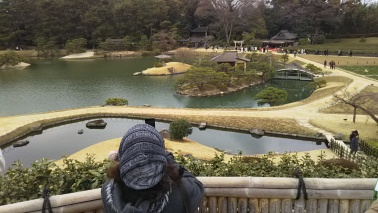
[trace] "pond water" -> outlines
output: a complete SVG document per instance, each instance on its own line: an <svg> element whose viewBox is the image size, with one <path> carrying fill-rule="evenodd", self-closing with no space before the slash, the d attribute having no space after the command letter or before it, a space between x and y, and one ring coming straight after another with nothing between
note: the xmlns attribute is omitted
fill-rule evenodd
<svg viewBox="0 0 378 213"><path fill-rule="evenodd" d="M2 147L4 157L6 161L6 166L9 167L14 161L19 160L27 167L36 160L44 158L52 160L60 159L63 156L72 154L84 148L103 141L123 136L129 128L139 123L144 123L144 120L114 118L106 118L107 125L105 129L89 129L84 126L89 120L59 126L44 130L42 134L26 137L30 142L27 146L15 148L9 145ZM280 153L302 151L307 151L326 148L325 144L317 145L315 142L283 138L264 136L258 139L254 138L248 133L235 132L212 129L207 129L202 131L197 128L193 128L193 133L188 138L207 146L217 148L226 152L235 154L242 150L243 155L260 154L266 154L271 151ZM156 122L156 129L160 131L163 129L169 129L169 124L160 122ZM77 134L80 129L84 130L84 134Z"/></svg>
<svg viewBox="0 0 378 213"><path fill-rule="evenodd" d="M20 70L0 70L0 116L6 116L41 112L89 106L98 106L104 104L105 100L112 97L126 98L131 106L137 106L148 104L158 107L193 108L212 108L231 107L242 108L259 107L253 96L269 85L284 89L289 93L286 103L297 101L306 98L311 94L312 90L306 86L309 81L293 81L275 80L265 84L224 95L209 97L189 97L176 94L174 88L174 82L184 75L166 76L133 76L133 73L152 67L157 60L153 57L137 57L121 59L96 59L71 61L57 60L33 60L30 67Z"/></svg>
<svg viewBox="0 0 378 213"><path fill-rule="evenodd" d="M146 104L158 107L193 108L221 108L225 107L244 108L259 107L254 96L268 85L284 89L289 93L286 103L297 101L308 97L313 91L305 85L310 84L306 81L293 81L275 80L265 84L249 88L233 93L209 97L189 97L176 94L173 86L176 80L184 75L166 76L133 76L133 73L142 71L153 66L156 61L155 57L134 57L136 58L112 59L76 60L69 61L59 60L33 60L30 67L20 70L0 70L0 116L7 116L43 112L73 108L102 105L106 99L113 97L126 98L131 106L139 106ZM40 158L58 159L65 155L69 155L93 144L121 136L132 126L143 121L138 120L106 119L108 126L103 130L91 130L85 128L85 122L64 125L46 130L42 134L28 137L30 143L24 147L15 148L11 146L2 148L8 166L17 159L27 165ZM265 136L259 139L255 139L248 134L209 129L203 132L195 128L193 134L189 138L208 146L235 153L240 150L245 154L265 154L271 151L277 152L294 151L305 151L324 148L324 145L318 146L313 142L279 138ZM168 128L168 124L157 123L157 129ZM84 135L77 134L78 129L85 129Z"/></svg>

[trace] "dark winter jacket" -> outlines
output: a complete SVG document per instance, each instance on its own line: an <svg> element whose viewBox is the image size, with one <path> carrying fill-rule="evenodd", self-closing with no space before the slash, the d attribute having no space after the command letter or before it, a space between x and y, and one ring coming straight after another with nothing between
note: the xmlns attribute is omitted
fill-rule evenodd
<svg viewBox="0 0 378 213"><path fill-rule="evenodd" d="M354 151L358 151L358 138L354 136L351 141L351 150Z"/></svg>
<svg viewBox="0 0 378 213"><path fill-rule="evenodd" d="M147 213L151 203L146 200L142 200L135 195L132 190L125 188L122 183L118 183L113 180L109 180L102 187L101 193L102 197L103 205L106 213ZM186 191L189 198L189 209L190 213L194 212L200 204L201 201L204 195L204 189L202 183L184 168L183 175L181 181L183 187ZM184 200L182 196L176 183L172 182L172 190L168 197L167 204L162 212L165 213L186 213L184 204ZM170 153L167 157L168 162L177 166L180 165L173 159L173 155Z"/></svg>

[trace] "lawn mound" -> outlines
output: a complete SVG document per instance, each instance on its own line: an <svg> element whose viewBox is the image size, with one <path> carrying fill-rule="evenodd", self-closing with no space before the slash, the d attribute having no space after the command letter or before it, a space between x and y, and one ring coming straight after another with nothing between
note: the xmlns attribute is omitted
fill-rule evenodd
<svg viewBox="0 0 378 213"><path fill-rule="evenodd" d="M187 72L191 66L187 64L179 62L169 62L164 65L166 66L160 67L156 67L150 68L141 72L144 75L158 75L156 76L164 75L168 75L179 74Z"/></svg>

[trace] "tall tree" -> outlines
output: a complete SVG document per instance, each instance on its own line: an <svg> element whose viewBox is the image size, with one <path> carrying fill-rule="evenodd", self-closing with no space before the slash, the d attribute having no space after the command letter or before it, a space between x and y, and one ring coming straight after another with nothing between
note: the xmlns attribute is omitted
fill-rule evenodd
<svg viewBox="0 0 378 213"><path fill-rule="evenodd" d="M285 29L297 33L299 37L306 37L314 34L331 33L336 32L341 22L342 13L340 11L340 5L328 1L320 0L300 0L296 1L276 0L271 1L272 7L266 10L266 15L269 16L269 25L271 32L276 31L272 33L275 34L279 29Z"/></svg>
<svg viewBox="0 0 378 213"><path fill-rule="evenodd" d="M113 8L113 17L116 23L118 34L123 36L128 35L134 39L132 40L139 39L141 35L146 35L149 37L151 37L153 33L160 30L160 23L168 20L168 10L169 8L164 0L146 0L142 1L138 0L125 0L116 3Z"/></svg>
<svg viewBox="0 0 378 213"><path fill-rule="evenodd" d="M93 49L99 41L103 41L109 37L113 34L113 27L111 23L112 16L111 11L110 5L107 1L101 0L93 0L91 5L88 5L88 9L81 16L81 20L82 26L81 26L85 33L85 37L91 45Z"/></svg>
<svg viewBox="0 0 378 213"><path fill-rule="evenodd" d="M199 0L167 0L167 4L169 8L168 15L169 16L169 20L173 25L177 27L179 36L182 38L188 38L190 30L194 29L197 25L196 19L195 16L195 12L198 6Z"/></svg>
<svg viewBox="0 0 378 213"><path fill-rule="evenodd" d="M230 43L231 37L233 35L233 31L244 23L245 17L248 13L242 8L251 8L255 2L252 0L201 0L198 9L197 7L196 15L201 19L205 19L209 20L209 19L213 21L213 27L217 28L222 31L225 37L228 44Z"/></svg>
<svg viewBox="0 0 378 213"><path fill-rule="evenodd" d="M1 38L6 42L8 47L13 47L17 46L30 45L32 44L32 31L33 25L35 21L35 16L34 10L29 10L35 5L35 1L31 0L5 0L0 3L0 16L1 20L0 22L2 30L0 30Z"/></svg>
<svg viewBox="0 0 378 213"><path fill-rule="evenodd" d="M376 103L378 102L378 94L374 92L368 91L366 92L352 93L345 91L343 93L334 95L334 101L348 105L352 107L353 107L353 122L355 123L356 119L357 109L358 109L362 111L372 118L377 124L378 122L378 118L376 115L378 111L378 107Z"/></svg>

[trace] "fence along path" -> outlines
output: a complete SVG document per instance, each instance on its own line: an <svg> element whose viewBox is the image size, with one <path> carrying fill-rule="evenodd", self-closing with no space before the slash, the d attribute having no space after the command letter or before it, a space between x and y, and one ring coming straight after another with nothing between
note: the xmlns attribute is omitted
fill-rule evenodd
<svg viewBox="0 0 378 213"><path fill-rule="evenodd" d="M300 199L296 200L297 195L298 179L294 178L258 177L197 177L204 184L206 196L196 212L207 213L279 213L283 212L292 213L361 213L366 211L370 206L376 179L372 178L360 179L336 179L314 178L305 178L304 180L309 200L305 200L302 191ZM103 213L100 189L96 189L86 191L49 197L54 213L67 212ZM0 206L0 212L41 212L43 201L42 197L41 199L32 200L8 205Z"/></svg>

